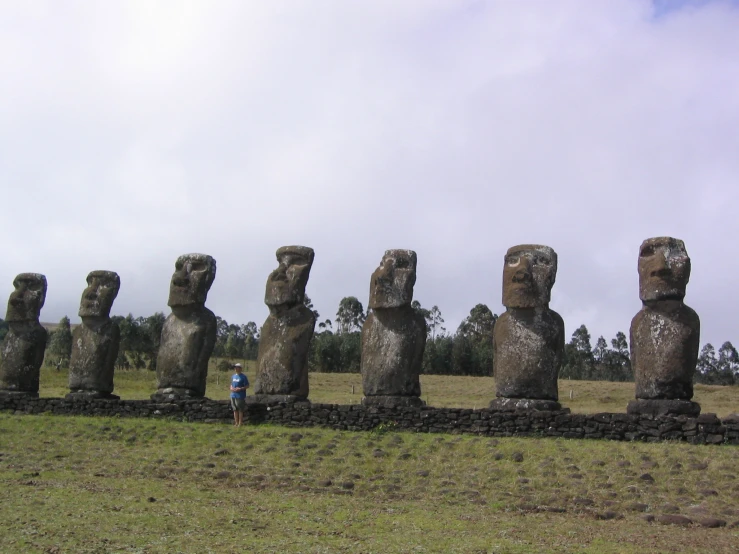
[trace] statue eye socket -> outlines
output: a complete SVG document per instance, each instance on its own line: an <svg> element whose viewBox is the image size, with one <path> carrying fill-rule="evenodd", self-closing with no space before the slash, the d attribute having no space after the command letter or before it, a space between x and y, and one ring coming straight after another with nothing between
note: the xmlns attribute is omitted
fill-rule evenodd
<svg viewBox="0 0 739 554"><path fill-rule="evenodd" d="M406 260L396 260L395 265L396 268L400 269L404 269L409 267L409 262Z"/></svg>
<svg viewBox="0 0 739 554"><path fill-rule="evenodd" d="M202 262L189 262L188 265L188 273L192 271L196 271L198 272L205 271L207 268L206 264Z"/></svg>
<svg viewBox="0 0 739 554"><path fill-rule="evenodd" d="M649 246L643 248L640 254L641 257L648 257L653 255L654 251L653 247Z"/></svg>
<svg viewBox="0 0 739 554"><path fill-rule="evenodd" d="M517 265L520 261L520 257L518 256L513 256L513 255L507 257L506 262L510 265Z"/></svg>
<svg viewBox="0 0 739 554"><path fill-rule="evenodd" d="M41 290L42 288L41 284L37 283L31 283L28 285L28 289L32 291L37 292Z"/></svg>

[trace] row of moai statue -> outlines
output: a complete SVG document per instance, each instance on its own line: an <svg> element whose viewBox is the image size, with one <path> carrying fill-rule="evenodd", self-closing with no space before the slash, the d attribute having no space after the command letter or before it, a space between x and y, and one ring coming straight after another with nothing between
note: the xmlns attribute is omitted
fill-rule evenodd
<svg viewBox="0 0 739 554"><path fill-rule="evenodd" d="M665 236L644 240L639 253L639 289L643 307L632 320L630 333L631 359L636 385L635 399L627 407L628 413L698 415L701 407L692 401L694 373L698 356L700 324L697 314L683 303L691 265L683 241ZM521 245L510 248L504 258L502 297L506 310L495 324L493 337L496 396L489 408L497 410L560 410L558 399L558 377L564 355L565 333L563 318L548 307L557 269L557 255L551 247L540 245ZM361 368L365 406L422 406L420 374L427 333L425 319L411 307L418 258L412 250L388 250L370 279L369 314L362 328ZM316 320L303 301L315 251L303 246L285 246L276 251L278 266L267 279L265 302L270 312L261 332L255 393L248 401L258 403L307 401L309 390L307 361ZM208 363L216 341L216 317L204 304L216 274L216 262L210 255L190 254L178 257L171 281L168 305L173 310L164 323L157 363L158 388L151 399L164 402L205 396ZM69 378L70 398L113 398L113 374L121 332L108 316L121 284L118 274L108 271L93 271L88 275L79 313L83 323L74 329ZM40 370L48 332L38 323L47 288L45 276L26 272L16 277L8 305L9 330L3 347L0 371L0 394L38 395Z"/></svg>

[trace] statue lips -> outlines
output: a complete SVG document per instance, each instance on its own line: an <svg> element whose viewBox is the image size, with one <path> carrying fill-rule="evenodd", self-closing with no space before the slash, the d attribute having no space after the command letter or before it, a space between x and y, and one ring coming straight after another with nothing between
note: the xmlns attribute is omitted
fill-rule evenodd
<svg viewBox="0 0 739 554"><path fill-rule="evenodd" d="M535 284L531 272L523 269L520 269L511 276L510 283L508 286L510 293L515 294L529 295L535 293Z"/></svg>
<svg viewBox="0 0 739 554"><path fill-rule="evenodd" d="M81 304L81 309L80 311L86 314L91 313L95 313L98 311L99 307L97 300L91 300L85 299Z"/></svg>
<svg viewBox="0 0 739 554"><path fill-rule="evenodd" d="M389 279L381 277L378 277L374 283L374 294L384 296L391 294L393 289L393 281Z"/></svg>

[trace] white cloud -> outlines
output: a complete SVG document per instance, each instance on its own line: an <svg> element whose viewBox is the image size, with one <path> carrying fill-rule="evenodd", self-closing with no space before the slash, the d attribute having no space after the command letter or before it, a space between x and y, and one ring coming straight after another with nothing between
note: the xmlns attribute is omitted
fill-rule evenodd
<svg viewBox="0 0 739 554"><path fill-rule="evenodd" d="M141 314L166 309L167 286L176 256L196 250L215 255L219 270L208 305L231 322L264 319L263 288L278 246L293 243L314 246L316 258L308 291L323 317L332 317L342 296L355 295L366 303L369 276L387 248L414 248L420 257L416 296L427 307L438 303L451 329L480 301L500 313L502 255L509 246L529 241L552 245L560 257L552 306L564 315L569 333L585 322L594 337L625 331L639 306L636 267L638 245L647 237L668 234L684 239L694 264L686 301L702 316L704 340L737 342L733 278L739 262L725 252L739 225L733 216L739 171L739 61L739 10L728 2L709 2L662 13L645 0L488 2L435 1L346 3L326 2L198 2L54 3L1 3L0 43L0 179L5 183L0 231L7 237L0 279L10 289L13 276L22 271L44 271L50 282L44 320L75 314L87 271L112 268L123 276L115 312Z"/></svg>

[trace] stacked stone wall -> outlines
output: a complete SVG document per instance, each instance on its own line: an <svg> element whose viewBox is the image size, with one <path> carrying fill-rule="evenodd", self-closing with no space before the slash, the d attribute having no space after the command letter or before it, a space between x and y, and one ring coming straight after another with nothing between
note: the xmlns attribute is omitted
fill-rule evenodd
<svg viewBox="0 0 739 554"><path fill-rule="evenodd" d="M696 417L635 415L619 413L573 414L568 411L527 411L507 412L477 409L419 407L396 407L295 403L272 405L248 404L243 419L250 424L269 423L294 427L324 427L340 430L369 431L379 427L416 432L445 433L458 433L500 437L507 436L560 437L574 439L596 439L655 442L668 440L702 444L739 444L739 415L733 414L721 420L715 414L702 414ZM158 403L148 400L70 400L59 398L0 397L0 410L18 415L47 413L65 415L107 416L174 419L191 422L230 423L233 417L229 402L204 399L181 400L170 403Z"/></svg>

